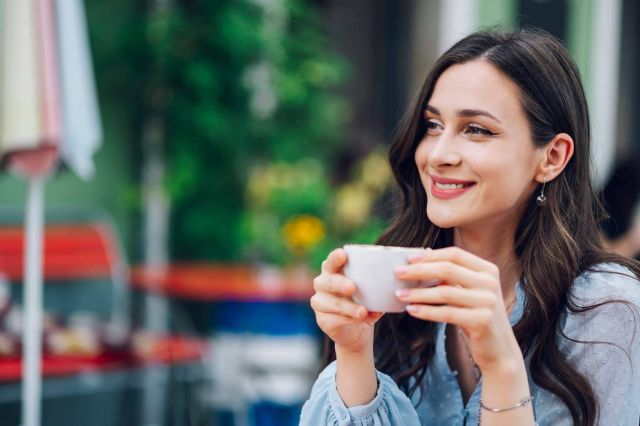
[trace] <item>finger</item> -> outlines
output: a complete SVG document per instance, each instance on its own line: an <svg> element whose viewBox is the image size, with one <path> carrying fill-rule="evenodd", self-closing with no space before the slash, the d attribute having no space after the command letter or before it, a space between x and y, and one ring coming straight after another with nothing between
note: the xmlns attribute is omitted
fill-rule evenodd
<svg viewBox="0 0 640 426"><path fill-rule="evenodd" d="M477 272L449 261L430 261L423 263L416 263L402 266L396 269L396 273L399 279L412 281L439 280L469 288L486 288L494 290L499 286L496 278L486 273Z"/></svg>
<svg viewBox="0 0 640 426"><path fill-rule="evenodd" d="M351 296L356 291L356 287L354 283L343 275L337 274L322 274L314 279L314 289L318 292L325 292L343 296Z"/></svg>
<svg viewBox="0 0 640 426"><path fill-rule="evenodd" d="M317 312L338 314L357 319L364 319L368 314L367 309L347 299L333 295L329 293L320 292L311 297L311 307Z"/></svg>
<svg viewBox="0 0 640 426"><path fill-rule="evenodd" d="M407 313L413 317L424 320L435 322L442 322L455 324L462 327L472 328L477 327L484 327L491 321L492 315L492 311L486 308L473 309L447 306L438 306L414 304L406 306Z"/></svg>
<svg viewBox="0 0 640 426"><path fill-rule="evenodd" d="M479 272L495 272L497 269L496 265L486 260L467 251L455 246L438 249L432 249L428 248L422 252L409 257L409 263L440 261L447 261L464 266L472 270Z"/></svg>
<svg viewBox="0 0 640 426"><path fill-rule="evenodd" d="M404 289L396 291L397 298L406 303L414 303L434 305L445 305L461 307L483 307L494 308L497 301L497 296L493 293L485 290L461 288L448 285L437 286L439 287L426 288Z"/></svg>
<svg viewBox="0 0 640 426"><path fill-rule="evenodd" d="M385 314L382 312L369 312L367 316L365 321L370 324L374 324Z"/></svg>
<svg viewBox="0 0 640 426"><path fill-rule="evenodd" d="M345 326L354 324L361 323L361 320L357 320L352 318L336 314L328 313L318 313L316 316L316 321L320 329L330 337L335 336L339 332L341 328Z"/></svg>
<svg viewBox="0 0 640 426"><path fill-rule="evenodd" d="M336 273L341 271L347 261L347 257L346 252L341 248L339 248L334 250L328 255L326 260L322 264L322 271L329 273Z"/></svg>

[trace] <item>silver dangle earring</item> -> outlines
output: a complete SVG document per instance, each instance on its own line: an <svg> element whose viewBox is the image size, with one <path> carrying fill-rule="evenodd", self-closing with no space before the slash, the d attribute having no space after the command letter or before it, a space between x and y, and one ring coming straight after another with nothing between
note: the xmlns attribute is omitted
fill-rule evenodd
<svg viewBox="0 0 640 426"><path fill-rule="evenodd" d="M546 177L545 180L543 182L543 186L540 193L536 199L536 203L539 207L543 207L546 206L547 202L547 198L545 194L544 195L544 190L546 183Z"/></svg>

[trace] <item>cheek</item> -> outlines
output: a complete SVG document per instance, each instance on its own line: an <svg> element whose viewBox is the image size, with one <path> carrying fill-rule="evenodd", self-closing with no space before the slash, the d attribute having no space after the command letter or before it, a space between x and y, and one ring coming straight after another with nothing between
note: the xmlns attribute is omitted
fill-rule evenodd
<svg viewBox="0 0 640 426"><path fill-rule="evenodd" d="M479 149L469 153L468 162L470 168L475 175L480 176L486 191L494 197L499 197L502 191L504 197L509 199L518 198L527 185L529 184L533 175L534 164L531 156L517 150L491 149L484 150Z"/></svg>
<svg viewBox="0 0 640 426"><path fill-rule="evenodd" d="M419 144L414 154L414 160L417 167L421 172L427 163L427 159L428 157L427 153L428 149L427 150L427 145L423 139Z"/></svg>
<svg viewBox="0 0 640 426"><path fill-rule="evenodd" d="M494 162L488 168L489 163L485 163L481 166L483 170L477 173L483 177L483 194L487 202L499 209L506 208L511 208L521 200L524 192L528 190L529 184L531 179L528 177L526 165L515 160L508 162Z"/></svg>

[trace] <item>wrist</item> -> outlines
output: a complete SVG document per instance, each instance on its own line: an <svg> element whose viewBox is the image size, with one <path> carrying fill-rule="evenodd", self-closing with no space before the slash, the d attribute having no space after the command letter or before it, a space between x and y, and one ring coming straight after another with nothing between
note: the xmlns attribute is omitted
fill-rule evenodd
<svg viewBox="0 0 640 426"><path fill-rule="evenodd" d="M348 342L350 343L354 343L356 344L342 345L338 342L334 342L335 352L348 356L354 356L358 357L373 356L373 336L368 336L360 339L356 342Z"/></svg>
<svg viewBox="0 0 640 426"><path fill-rule="evenodd" d="M376 394L378 385L373 354L373 350L355 351L345 349L336 344L336 357L337 361L336 378L336 388L340 396L346 407L364 405L373 400Z"/></svg>
<svg viewBox="0 0 640 426"><path fill-rule="evenodd" d="M481 406L480 410L481 424L488 425L534 424L535 421L530 397L531 393L528 381L528 377L524 361L520 362L516 358L502 362L486 372L483 371L482 383Z"/></svg>
<svg viewBox="0 0 640 426"><path fill-rule="evenodd" d="M335 344L336 359L355 359L363 361L373 361L373 349L372 345L366 347L362 349L355 350L348 348Z"/></svg>
<svg viewBox="0 0 640 426"><path fill-rule="evenodd" d="M519 377L523 371L526 373L526 368L524 364L524 361L521 356L520 358L513 358L503 359L484 367L481 369L483 377L493 377L500 379L509 380L510 378Z"/></svg>
<svg viewBox="0 0 640 426"><path fill-rule="evenodd" d="M523 360L512 359L502 361L488 369L482 370L483 392L483 399L492 406L498 406L508 405L515 401L511 401L514 397L521 398L529 394L528 374Z"/></svg>

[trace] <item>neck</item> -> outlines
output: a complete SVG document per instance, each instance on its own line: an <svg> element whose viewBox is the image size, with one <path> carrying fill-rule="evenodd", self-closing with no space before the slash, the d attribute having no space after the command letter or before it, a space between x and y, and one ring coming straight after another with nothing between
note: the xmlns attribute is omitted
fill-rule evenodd
<svg viewBox="0 0 640 426"><path fill-rule="evenodd" d="M498 266L500 273L500 278L502 293L506 307L512 301L515 296L515 284L520 276L520 270L514 249L514 244L515 230L505 229L494 230L489 232L485 229L454 228L454 245L459 247L484 259Z"/></svg>

